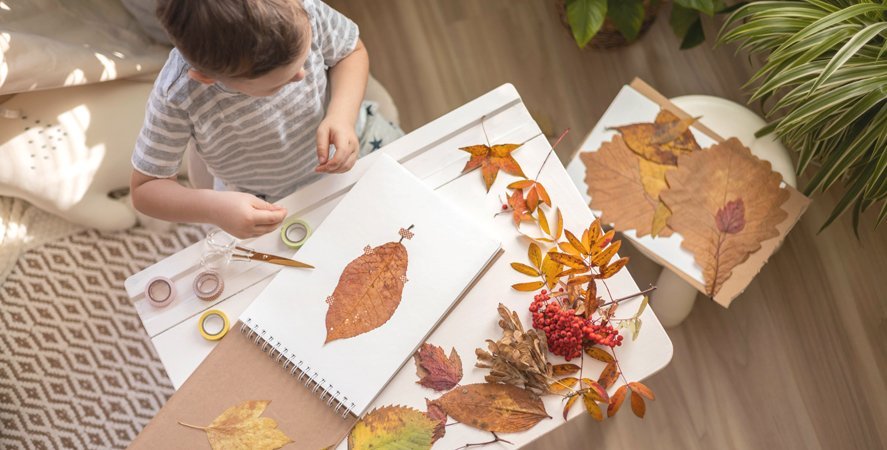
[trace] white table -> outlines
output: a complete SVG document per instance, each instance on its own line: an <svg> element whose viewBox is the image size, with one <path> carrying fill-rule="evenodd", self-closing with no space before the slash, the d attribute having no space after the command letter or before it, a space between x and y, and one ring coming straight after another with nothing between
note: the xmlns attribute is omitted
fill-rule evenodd
<svg viewBox="0 0 887 450"><path fill-rule="evenodd" d="M513 154L529 177L537 172L551 148L512 85L503 85L411 133L378 151L389 154L443 196L452 199L501 238L504 252L429 338L428 342L446 348L455 347L462 359L464 368L463 384L482 382L487 370L475 368L474 348L486 346L484 339L500 337L496 307L499 301L520 313L528 326L532 294L513 291L509 285L527 279L509 267L512 261L527 262L527 244L514 229L509 215L492 216L500 207L500 198L513 177L501 173L489 193L485 192L479 171L458 177L469 155L457 148L485 142L480 122L482 116L491 143L527 143ZM225 292L216 302L206 303L193 296L190 285L199 268L198 260L203 245L199 242L128 278L125 286L175 387L181 386L212 348L214 344L203 339L196 329L199 314L210 308L222 309L233 322L279 269L269 264L232 262L224 272ZM629 380L642 380L666 366L672 357L672 343L649 307L642 316L643 327L637 341L626 340L618 353L623 370ZM372 154L357 162L353 170L345 174L328 176L278 202L294 214L317 226L372 162L376 155ZM546 186L555 204L563 209L566 229L580 230L594 220L590 210L557 158L552 155L541 172L540 181ZM438 394L417 384L414 364L409 360L374 402L374 406L401 404L425 411L425 398L437 398ZM162 310L147 304L142 292L146 282L155 276L167 276L174 280L179 296L174 303ZM551 419L544 420L527 432L504 436L517 445L523 445L564 423L561 417L561 397L547 396L544 400ZM484 442L490 434L461 425L447 427L447 434L435 447L452 448L471 442ZM640 291L628 272L624 270L607 282L613 296L620 297ZM261 252L290 254L275 232L247 243ZM586 376L597 377L603 367L602 363L585 358ZM620 309L628 317L637 309L640 299L624 302ZM570 418L584 414L583 408L574 407ZM563 361L552 356L554 364Z"/></svg>

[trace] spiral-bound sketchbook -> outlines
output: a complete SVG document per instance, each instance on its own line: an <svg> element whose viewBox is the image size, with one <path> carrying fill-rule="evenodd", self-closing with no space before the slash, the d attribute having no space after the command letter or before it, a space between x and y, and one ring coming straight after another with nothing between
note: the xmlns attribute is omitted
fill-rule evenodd
<svg viewBox="0 0 887 450"><path fill-rule="evenodd" d="M383 154L336 206L297 254L297 259L314 264L315 270L282 269L240 317L239 332L225 338L149 425L136 442L151 442L150 435L169 445L164 428L181 437L184 430L174 429L175 421L205 420L207 424L226 408L244 400L272 400L266 415L276 420L300 448L319 448L339 442L401 367L501 251L500 243L491 233L388 156ZM209 383L218 396L212 400L212 411L198 410L196 419L184 413L195 408L180 398L197 399L196 391L209 396ZM273 383L281 394L266 393L264 398L249 398L267 390L257 384ZM317 435L319 429L324 432L304 442L307 434ZM305 400L306 391L313 399Z"/></svg>

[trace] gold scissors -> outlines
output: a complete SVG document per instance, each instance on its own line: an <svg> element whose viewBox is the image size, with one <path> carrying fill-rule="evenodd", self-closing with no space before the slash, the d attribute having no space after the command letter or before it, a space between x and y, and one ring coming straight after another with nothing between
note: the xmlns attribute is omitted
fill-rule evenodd
<svg viewBox="0 0 887 450"><path fill-rule="evenodd" d="M313 269L314 266L288 258L259 252L252 249L240 246L236 246L235 249L244 252L243 254L237 253L232 254L232 260L249 261L257 261L280 265L284 266Z"/></svg>

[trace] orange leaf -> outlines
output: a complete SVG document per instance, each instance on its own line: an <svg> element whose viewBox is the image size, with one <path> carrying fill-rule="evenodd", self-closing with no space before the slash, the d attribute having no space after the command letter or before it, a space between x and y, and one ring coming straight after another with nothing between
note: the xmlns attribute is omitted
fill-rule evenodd
<svg viewBox="0 0 887 450"><path fill-rule="evenodd" d="M545 278L549 290L555 286L559 280L559 275L563 268L562 264L556 261L552 258L552 254L555 253L552 248L546 255L542 264L542 272Z"/></svg>
<svg viewBox="0 0 887 450"><path fill-rule="evenodd" d="M558 380L554 382L549 385L549 392L553 394L562 394L565 392L571 391L575 387L578 382L578 379L574 377L569 377Z"/></svg>
<svg viewBox="0 0 887 450"><path fill-rule="evenodd" d="M542 288L546 284L542 281L535 281L533 282L519 283L512 285L512 288L519 291L530 292L535 291Z"/></svg>
<svg viewBox="0 0 887 450"><path fill-rule="evenodd" d="M580 251L573 246L573 245L568 242L562 242L558 244L558 245L562 251L569 254L577 257L581 257L581 255Z"/></svg>
<svg viewBox="0 0 887 450"><path fill-rule="evenodd" d="M639 382L630 382L628 384L632 391L637 392L645 397L650 400L655 400L655 396L651 390L643 384Z"/></svg>
<svg viewBox="0 0 887 450"><path fill-rule="evenodd" d="M585 349L585 353L589 356L596 360L606 363L610 363L614 361L614 357L609 353L601 348L597 347L589 347Z"/></svg>
<svg viewBox="0 0 887 450"><path fill-rule="evenodd" d="M788 190L780 188L782 177L771 169L770 164L757 158L734 137L707 150L681 157L680 165L666 177L671 188L661 194L662 199L673 213L669 220L670 226L684 237L681 246L692 253L696 261L703 269L707 295L714 297L731 274L733 269L761 247L761 242L779 235L777 227L788 215L781 207L789 198Z"/></svg>
<svg viewBox="0 0 887 450"><path fill-rule="evenodd" d="M601 268L599 278L604 279L610 278L614 275L623 267L628 263L629 257L623 257L610 264Z"/></svg>
<svg viewBox="0 0 887 450"><path fill-rule="evenodd" d="M567 276L581 274L586 273L590 270L586 267L587 268L579 268L581 269L571 268L563 271L558 274L557 277L560 278Z"/></svg>
<svg viewBox="0 0 887 450"><path fill-rule="evenodd" d="M564 234L569 243L584 256L588 255L590 251L590 246L585 245L584 241L579 241L573 233L568 230L564 230Z"/></svg>
<svg viewBox="0 0 887 450"><path fill-rule="evenodd" d="M528 257L531 262L537 269L541 269L542 258L541 251L540 247L534 243L530 243L528 250Z"/></svg>
<svg viewBox="0 0 887 450"><path fill-rule="evenodd" d="M643 418L645 414L645 403L642 397L632 389L630 399L632 410L637 417Z"/></svg>
<svg viewBox="0 0 887 450"><path fill-rule="evenodd" d="M459 148L471 154L471 158L463 169L463 174L480 167L487 191L489 191L495 180L500 170L516 176L525 177L521 168L511 154L512 151L520 147L520 144L501 144L490 147L486 145L477 145Z"/></svg>
<svg viewBox="0 0 887 450"><path fill-rule="evenodd" d="M611 396L609 403L607 412L609 417L611 417L617 413L621 406L623 402L628 391L628 385L623 385L617 389L613 396Z"/></svg>
<svg viewBox="0 0 887 450"><path fill-rule="evenodd" d="M528 211L531 213L535 211L539 204L539 199L537 190L532 188L528 190L526 198L526 203Z"/></svg>
<svg viewBox="0 0 887 450"><path fill-rule="evenodd" d="M522 221L528 220L532 220L532 216L530 214L531 210L529 210L526 202L523 196L523 192L518 189L513 191L512 195L507 199L508 203L512 210L513 221L516 227L519 226Z"/></svg>
<svg viewBox="0 0 887 450"><path fill-rule="evenodd" d="M621 246L621 240L613 242L594 257L592 259L592 265L599 267L607 265L612 257L617 253Z"/></svg>
<svg viewBox="0 0 887 450"><path fill-rule="evenodd" d="M536 277L541 276L540 272L536 269L527 265L521 263L513 262L512 261L511 266L516 271L529 276Z"/></svg>
<svg viewBox="0 0 887 450"><path fill-rule="evenodd" d="M609 244L611 243L615 235L615 229L611 229L611 230L598 237L592 244L590 251L591 254L596 255Z"/></svg>
<svg viewBox="0 0 887 450"><path fill-rule="evenodd" d="M592 380L583 377L583 385L587 385L588 388L590 388L588 392L598 401L606 403L609 402L609 396L605 388L598 383Z"/></svg>
<svg viewBox="0 0 887 450"><path fill-rule="evenodd" d="M594 275L584 275L574 278L570 279L567 284L571 286L573 285L582 284L588 283L594 279Z"/></svg>
<svg viewBox="0 0 887 450"><path fill-rule="evenodd" d="M563 411L563 414L564 420L567 420L567 416L570 409L578 398L581 396L577 394L578 395L573 395L568 398L565 407Z"/></svg>
<svg viewBox="0 0 887 450"><path fill-rule="evenodd" d="M597 421L603 421L603 414L599 406L592 395L586 392L583 396L584 403L587 411L591 416L591 417Z"/></svg>
<svg viewBox="0 0 887 450"><path fill-rule="evenodd" d="M466 425L486 431L507 433L524 431L531 428L543 419L550 418L539 396L529 391L508 384L490 383L464 385L450 391L436 401L451 418Z"/></svg>
<svg viewBox="0 0 887 450"><path fill-rule="evenodd" d="M601 218L595 218L589 226L587 230L588 242L587 246L590 248L591 246L591 242L595 242L603 233L601 222Z"/></svg>
<svg viewBox="0 0 887 450"><path fill-rule="evenodd" d="M569 267L577 269L583 269L588 270L588 265L580 258L565 253L555 252L548 253L550 254L552 260Z"/></svg>
<svg viewBox="0 0 887 450"><path fill-rule="evenodd" d="M618 378L619 374L615 361L607 364L603 370L597 382L602 385L604 388L608 389L613 386L613 385Z"/></svg>
<svg viewBox="0 0 887 450"><path fill-rule="evenodd" d="M556 240L559 240L564 230L564 225L563 216L561 210L558 208L556 211L556 217L557 215L556 222L555 233L552 237Z"/></svg>
<svg viewBox="0 0 887 450"><path fill-rule="evenodd" d="M525 179L519 180L511 183L506 187L509 189L525 189L531 186L536 182L532 181L534 180Z"/></svg>
<svg viewBox="0 0 887 450"><path fill-rule="evenodd" d="M417 374L421 379L416 383L437 391L446 391L458 384L462 377L462 365L460 357L453 347L448 358L441 347L432 345L427 343L423 343L415 354L414 359L417 369Z"/></svg>
<svg viewBox="0 0 887 450"><path fill-rule="evenodd" d="M371 249L348 264L343 271L332 295L328 298L329 308L326 315L326 324L327 334L325 343L340 339L350 338L375 329L387 322L400 304L403 288L407 278L408 257L407 250L401 242L390 242Z"/></svg>
<svg viewBox="0 0 887 450"><path fill-rule="evenodd" d="M574 374L580 370L580 368L577 364L565 363L565 364L552 365L553 376L557 377Z"/></svg>
<svg viewBox="0 0 887 450"><path fill-rule="evenodd" d="M550 207L552 207L551 199L547 191L543 186L543 185L537 182L535 186L538 196L541 202L548 205Z"/></svg>
<svg viewBox="0 0 887 450"><path fill-rule="evenodd" d="M538 218L538 222L541 230L547 235L551 236L552 235L546 214L540 207L537 213Z"/></svg>

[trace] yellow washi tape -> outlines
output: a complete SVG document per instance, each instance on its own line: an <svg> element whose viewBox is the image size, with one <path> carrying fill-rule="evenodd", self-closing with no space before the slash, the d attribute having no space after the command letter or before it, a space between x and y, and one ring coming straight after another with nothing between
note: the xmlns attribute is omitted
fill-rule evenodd
<svg viewBox="0 0 887 450"><path fill-rule="evenodd" d="M285 245L291 248L296 249L300 248L307 240L311 233L310 225L305 221L296 217L292 217L285 221L281 229L281 238Z"/></svg>
<svg viewBox="0 0 887 450"><path fill-rule="evenodd" d="M201 334L205 339L212 341L220 340L226 335L229 330L229 321L226 315L223 311L216 309L212 309L203 313L199 319L198 327ZM224 322L221 330L214 332L210 332L206 327L206 321L212 317L218 317Z"/></svg>

